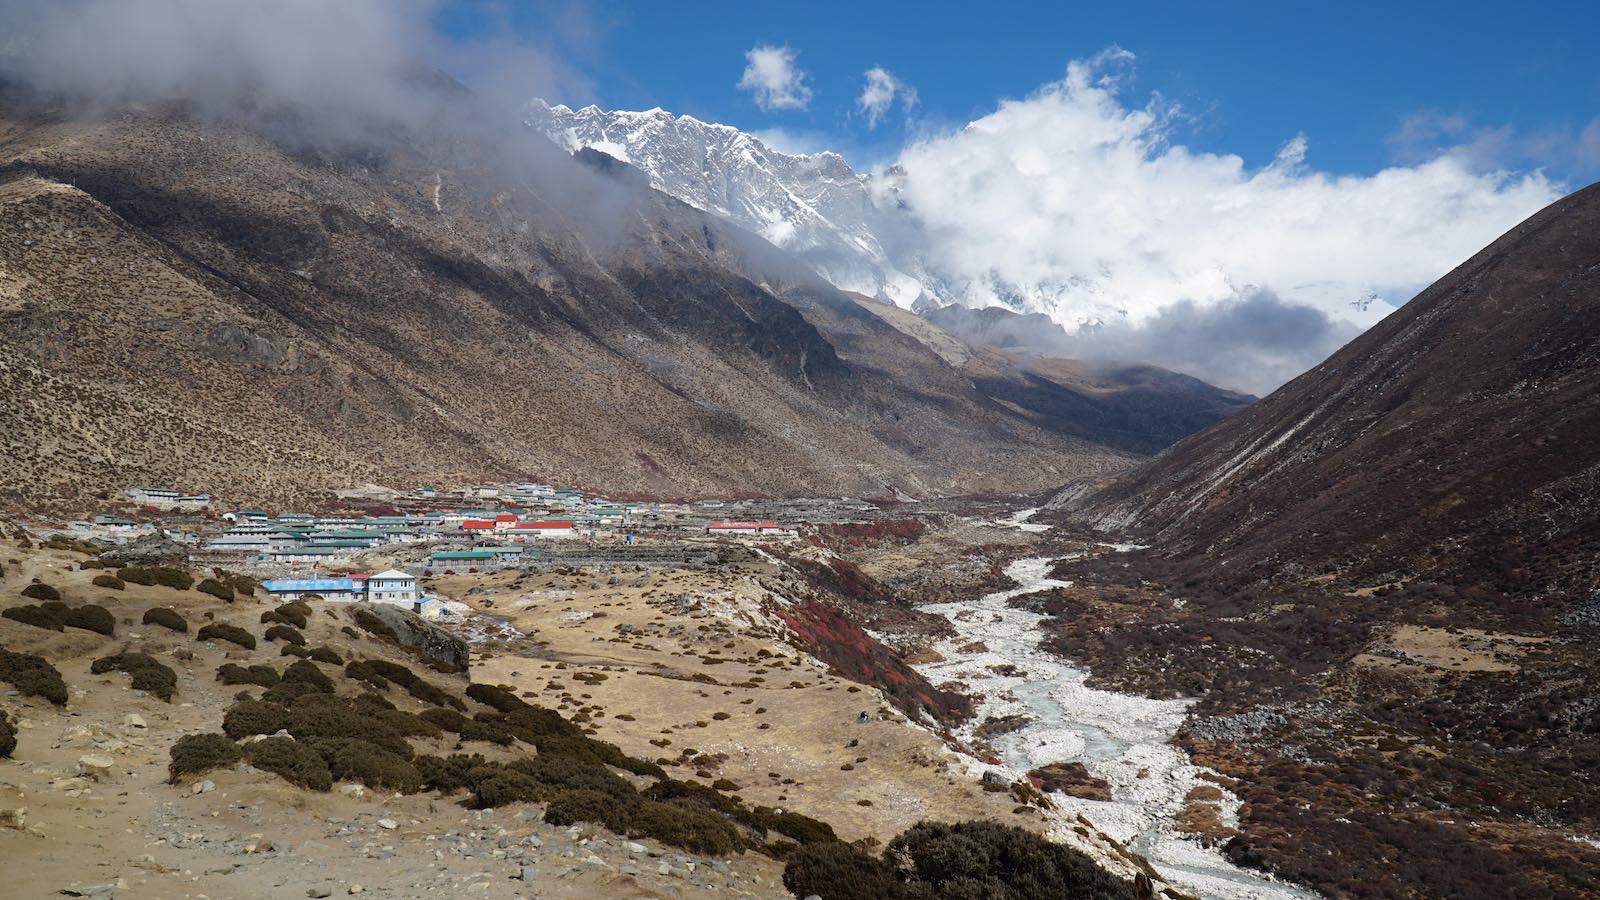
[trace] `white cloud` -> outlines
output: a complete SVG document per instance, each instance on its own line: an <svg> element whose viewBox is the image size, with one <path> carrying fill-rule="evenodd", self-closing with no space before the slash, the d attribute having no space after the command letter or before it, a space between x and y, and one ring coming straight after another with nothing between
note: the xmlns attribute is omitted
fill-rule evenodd
<svg viewBox="0 0 1600 900"><path fill-rule="evenodd" d="M804 83L808 75L796 65L798 51L786 46L759 45L746 52L747 65L737 85L738 89L751 92L758 107L766 111L781 109L806 109L811 101L812 89Z"/></svg>
<svg viewBox="0 0 1600 900"><path fill-rule="evenodd" d="M889 112L898 96L903 110L908 114L919 100L915 88L902 82L884 68L876 66L864 73L865 83L857 102L858 111L866 115L869 129L875 129L883 115Z"/></svg>
<svg viewBox="0 0 1600 900"><path fill-rule="evenodd" d="M1530 132L1520 131L1509 125L1490 127L1478 125L1465 115L1426 110L1406 115L1387 139L1392 158L1401 163L1416 163L1443 156L1454 156L1479 169L1521 166L1544 166L1585 178L1600 173L1600 117L1594 118L1581 128L1559 127Z"/></svg>
<svg viewBox="0 0 1600 900"><path fill-rule="evenodd" d="M1291 138L1270 164L1252 169L1238 156L1196 152L1174 142L1173 129L1182 116L1156 99L1141 108L1124 104L1113 68L1131 58L1121 50L1069 65L1065 77L952 133L918 141L904 150L898 162L905 172L873 179L886 200L904 205L920 231L928 267L944 279L949 294L976 305L1000 304L1049 314L1070 328L1084 322L1124 320L1136 325L1185 300L1206 308L1270 288L1286 304L1308 304L1334 318L1369 325L1391 307L1378 301L1364 311L1350 304L1374 294L1397 305L1563 191L1539 172L1522 175L1483 170L1450 153L1365 176L1335 176L1309 167L1310 145L1304 135Z"/></svg>

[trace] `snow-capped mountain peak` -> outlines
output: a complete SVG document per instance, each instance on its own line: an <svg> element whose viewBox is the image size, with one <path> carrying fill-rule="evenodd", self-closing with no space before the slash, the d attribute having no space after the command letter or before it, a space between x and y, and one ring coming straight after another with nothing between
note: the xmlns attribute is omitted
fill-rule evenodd
<svg viewBox="0 0 1600 900"><path fill-rule="evenodd" d="M639 112L602 110L592 105L576 110L535 100L528 105L526 123L571 152L587 146L626 162L645 172L652 186L686 203L731 220L797 255L835 286L909 307L926 292L923 281L895 266L884 240L897 223L874 202L869 178L855 172L838 153L790 154L774 150L756 137L731 126L705 122L688 115L676 116L659 108Z"/></svg>

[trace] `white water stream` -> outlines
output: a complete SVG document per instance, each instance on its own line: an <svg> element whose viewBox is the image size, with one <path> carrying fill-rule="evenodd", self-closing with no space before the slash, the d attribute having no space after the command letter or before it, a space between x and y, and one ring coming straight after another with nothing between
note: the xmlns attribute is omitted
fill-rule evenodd
<svg viewBox="0 0 1600 900"><path fill-rule="evenodd" d="M948 617L959 636L934 645L944 661L914 667L935 684L953 680L965 685L978 704L975 717L962 729L961 738L975 744L974 727L990 717L1027 716L1030 724L988 742L1003 756L1000 768L1015 780L1031 769L1054 762L1081 762L1091 774L1109 782L1113 798L1109 803L1051 794L1061 814L1061 829L1070 829L1077 814L1150 861L1168 882L1205 898L1304 898L1316 895L1276 881L1264 873L1231 865L1220 853L1173 831L1173 823L1192 787L1214 784L1198 778L1203 770L1191 764L1186 753L1170 743L1193 701L1152 699L1085 686L1088 673L1039 648L1043 616L1007 605L1013 597L1070 584L1046 577L1052 558L1025 558L1004 570L1019 586L970 601L924 605L920 610ZM1237 799L1225 793L1223 823L1236 826ZM1030 509L998 524L1035 530L1041 526L1025 526Z"/></svg>

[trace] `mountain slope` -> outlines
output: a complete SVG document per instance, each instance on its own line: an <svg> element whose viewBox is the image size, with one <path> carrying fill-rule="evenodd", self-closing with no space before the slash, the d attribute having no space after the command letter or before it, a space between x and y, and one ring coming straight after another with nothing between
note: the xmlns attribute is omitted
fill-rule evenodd
<svg viewBox="0 0 1600 900"><path fill-rule="evenodd" d="M938 324L952 319L943 314L963 307L950 307L922 316L856 295L861 305L923 343L970 379L978 392L1051 431L1139 454L1152 454L1245 408L1254 398L1212 386L1194 378L1152 366L1086 362L1045 356L1026 348L1005 347L997 340L972 339ZM969 310L955 321L1002 316L1025 324L1030 318L996 308Z"/></svg>
<svg viewBox="0 0 1600 900"><path fill-rule="evenodd" d="M1163 551L1203 559L1209 570L1244 577L1291 571L1338 573L1354 581L1381 582L1400 572L1480 585L1517 596L1564 589L1585 597L1600 586L1600 329L1600 186L1591 186L1549 206L1500 238L1325 362L1250 408L1109 484L1067 491L1058 501L1075 515L1104 527L1142 529Z"/></svg>
<svg viewBox="0 0 1600 900"><path fill-rule="evenodd" d="M252 502L284 502L354 483L450 482L526 476L659 496L822 493L868 495L1026 489L1129 462L1128 454L1054 433L979 394L970 380L764 242L647 188L637 173L592 154L580 162L526 132L506 136L469 117L470 101L444 103L454 117L419 129L376 127L363 143L321 144L302 138L293 119L204 121L172 108L127 108L89 120L9 94L0 97L0 411L4 493L17 502L76 498L149 480Z"/></svg>

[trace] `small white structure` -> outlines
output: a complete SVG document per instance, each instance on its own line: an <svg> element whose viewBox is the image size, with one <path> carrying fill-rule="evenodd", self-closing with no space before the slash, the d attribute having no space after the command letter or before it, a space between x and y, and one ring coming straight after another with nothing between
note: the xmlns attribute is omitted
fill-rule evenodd
<svg viewBox="0 0 1600 900"><path fill-rule="evenodd" d="M388 570L367 578L365 599L371 602L382 602L411 607L421 599L417 577L398 570Z"/></svg>
<svg viewBox="0 0 1600 900"><path fill-rule="evenodd" d="M524 542L535 539L573 537L576 533L573 521L555 520L553 521L515 522L500 535L512 540Z"/></svg>

